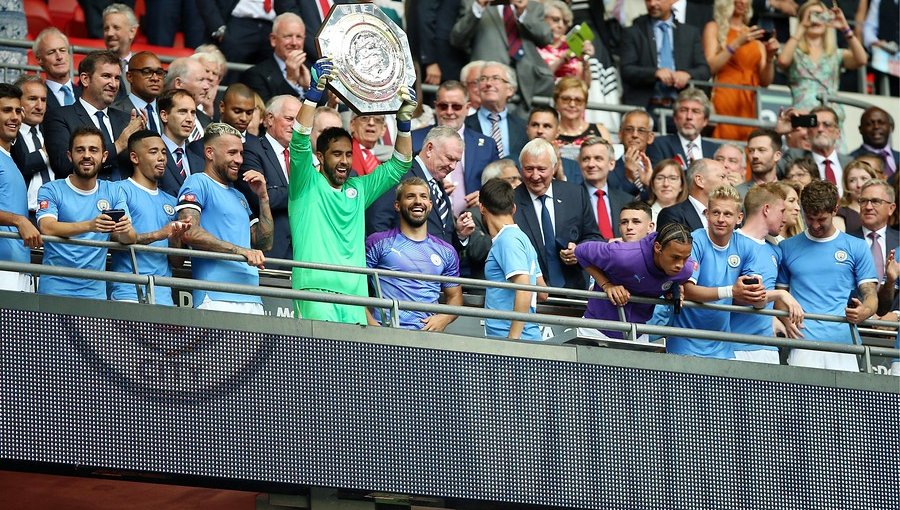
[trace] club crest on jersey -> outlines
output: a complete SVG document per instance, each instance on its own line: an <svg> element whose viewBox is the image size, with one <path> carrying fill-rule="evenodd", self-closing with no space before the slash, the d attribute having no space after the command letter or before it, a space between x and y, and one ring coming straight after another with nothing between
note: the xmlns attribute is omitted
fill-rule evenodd
<svg viewBox="0 0 900 510"><path fill-rule="evenodd" d="M441 266L441 261L440 257L436 254L431 254L430 259L433 265L437 266Z"/></svg>
<svg viewBox="0 0 900 510"><path fill-rule="evenodd" d="M111 209L111 207L109 201L105 199L101 199L99 200L98 200L96 205L98 209L102 212Z"/></svg>
<svg viewBox="0 0 900 510"><path fill-rule="evenodd" d="M353 199L357 197L358 193L358 191L354 188L348 188L345 193L348 198Z"/></svg>
<svg viewBox="0 0 900 510"><path fill-rule="evenodd" d="M740 264L741 263L741 259L738 255L734 254L728 257L727 262L729 266L733 268L737 268Z"/></svg>
<svg viewBox="0 0 900 510"><path fill-rule="evenodd" d="M174 207L169 204L164 204L163 207L165 214L171 216L175 214L175 210Z"/></svg>
<svg viewBox="0 0 900 510"><path fill-rule="evenodd" d="M663 291L667 291L672 287L673 283L672 281L665 281L661 286L661 287Z"/></svg>
<svg viewBox="0 0 900 510"><path fill-rule="evenodd" d="M196 202L196 196L193 194L189 193L182 195L179 199L179 201L186 202Z"/></svg>
<svg viewBox="0 0 900 510"><path fill-rule="evenodd" d="M248 207L247 204L244 199L240 199L240 201L241 207L246 208Z"/></svg>
<svg viewBox="0 0 900 510"><path fill-rule="evenodd" d="M847 252L846 252L842 250L837 250L834 255L835 260L839 262L843 262L847 260L848 256Z"/></svg>
<svg viewBox="0 0 900 510"><path fill-rule="evenodd" d="M47 200L41 200L39 204L39 209L44 210L48 209L49 207L49 201Z"/></svg>

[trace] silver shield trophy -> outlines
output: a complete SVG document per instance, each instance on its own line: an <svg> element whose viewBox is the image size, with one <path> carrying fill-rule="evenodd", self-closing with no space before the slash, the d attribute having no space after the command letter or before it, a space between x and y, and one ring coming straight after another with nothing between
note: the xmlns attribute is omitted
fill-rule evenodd
<svg viewBox="0 0 900 510"><path fill-rule="evenodd" d="M358 114L394 114L402 104L397 91L414 84L415 70L406 34L375 5L366 3L334 5L317 33L316 40L319 55L332 57L335 78L327 86L349 107Z"/></svg>

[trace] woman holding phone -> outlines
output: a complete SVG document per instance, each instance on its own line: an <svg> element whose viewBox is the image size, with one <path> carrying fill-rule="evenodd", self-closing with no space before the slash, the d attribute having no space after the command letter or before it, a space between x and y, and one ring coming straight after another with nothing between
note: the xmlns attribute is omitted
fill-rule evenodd
<svg viewBox="0 0 900 510"><path fill-rule="evenodd" d="M853 70L865 65L868 59L865 49L850 27L841 9L836 6L829 9L821 0L809 0L801 6L798 12L799 23L795 32L788 40L777 60L778 66L787 74L792 96L794 108L810 109L821 104L819 97L822 93L833 94L839 89L841 68ZM836 32L840 32L847 42L848 49L838 49ZM844 113L841 105L829 104L843 121Z"/></svg>
<svg viewBox="0 0 900 510"><path fill-rule="evenodd" d="M755 26L747 26L753 12L750 0L716 0L714 6L714 21L707 22L703 34L704 53L716 83L766 87L773 82L775 56L780 46L773 32L767 32ZM749 90L721 87L715 87L712 96L712 101L716 114L757 119L755 92ZM753 128L719 123L712 134L714 138L745 141Z"/></svg>

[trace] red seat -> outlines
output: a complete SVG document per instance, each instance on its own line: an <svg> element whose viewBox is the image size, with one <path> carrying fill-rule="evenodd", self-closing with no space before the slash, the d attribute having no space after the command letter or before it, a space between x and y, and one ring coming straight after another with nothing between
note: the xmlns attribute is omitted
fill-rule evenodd
<svg viewBox="0 0 900 510"><path fill-rule="evenodd" d="M47 3L41 0L25 0L23 4L27 22L29 36L32 40L43 30L54 25Z"/></svg>

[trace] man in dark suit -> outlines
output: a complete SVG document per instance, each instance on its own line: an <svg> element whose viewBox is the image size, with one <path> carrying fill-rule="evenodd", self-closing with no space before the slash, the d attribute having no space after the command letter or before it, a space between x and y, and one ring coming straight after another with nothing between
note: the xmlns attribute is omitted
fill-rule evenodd
<svg viewBox="0 0 900 510"><path fill-rule="evenodd" d="M833 183L837 187L839 195L843 196L843 169L851 162L853 158L837 151L838 143L841 137L841 126L836 112L828 106L819 106L812 109L809 113L817 116L817 126L807 128L811 150L791 149L784 153L778 163L778 173L782 176L794 160L804 157L811 157L817 165L819 172L819 178Z"/></svg>
<svg viewBox="0 0 900 510"><path fill-rule="evenodd" d="M194 128L195 118L194 111L196 107L193 97L188 91L181 89L175 89L164 92L158 100L160 111L160 120L163 127L162 138L167 150L167 158L165 174L159 181L159 188L168 193L177 197L180 189L186 177L192 173L204 172L206 158L187 150L187 140Z"/></svg>
<svg viewBox="0 0 900 510"><path fill-rule="evenodd" d="M468 96L466 87L458 81L452 80L442 83L438 88L435 109L438 126L446 126L455 129L462 136L465 148L463 158L450 175L455 187L449 191L454 214L459 215L467 208L477 203L478 191L481 186L481 175L485 166L499 158L494 140L464 126L468 104ZM432 126L412 131L413 152L418 153L421 149L425 139Z"/></svg>
<svg viewBox="0 0 900 510"><path fill-rule="evenodd" d="M620 58L620 66L624 86L622 103L645 107L650 110L660 107L671 107L676 92L687 87L689 80L708 80L711 74L702 48L700 30L690 25L677 23L672 14L673 0L644 0L649 14L637 18L631 27L625 31Z"/></svg>
<svg viewBox="0 0 900 510"><path fill-rule="evenodd" d="M206 127L211 121L211 117L200 110L199 106L210 90L212 85L212 79L201 59L194 55L190 57L177 58L170 64L164 84L165 90L184 89L192 95L196 107L194 129L188 138L192 142L202 138Z"/></svg>
<svg viewBox="0 0 900 510"><path fill-rule="evenodd" d="M71 106L65 106L49 112L44 122L44 130L50 165L59 179L73 173L74 167L68 156L68 142L72 134L78 127L92 125L100 129L104 139L104 147L108 154L99 173L99 178L109 180L119 180L127 176L131 170L129 165L125 164L120 165L118 160L120 155L126 163L127 154L126 150L128 137L134 132L145 127L146 119L135 111L130 115L109 107L115 99L119 88L120 65L118 57L112 52L104 50L89 53L81 62L79 66L80 80L84 88L82 97ZM120 167L125 171L124 176L120 171Z"/></svg>
<svg viewBox="0 0 900 510"><path fill-rule="evenodd" d="M867 181L862 187L859 197L861 228L854 231L848 231L848 234L865 240L870 249L879 279L879 284L884 281L886 264L890 251L900 246L900 232L896 229L888 227L888 221L896 209L893 187L885 181L880 179Z"/></svg>
<svg viewBox="0 0 900 510"><path fill-rule="evenodd" d="M270 6L267 11L264 3L241 0L196 0L198 9L205 24L206 34L212 42L216 43L229 62L252 63L261 61L269 56L271 52L268 42L268 36L272 30L272 22L275 17L275 10ZM239 8L239 4L244 4L237 16L233 14Z"/></svg>
<svg viewBox="0 0 900 510"><path fill-rule="evenodd" d="M303 97L305 89L309 87L311 76L306 64L307 54L303 49L305 30L302 19L294 13L283 13L274 20L270 41L274 54L246 71L241 75L240 81L255 90L265 102L277 95L291 95Z"/></svg>
<svg viewBox="0 0 900 510"><path fill-rule="evenodd" d="M131 91L126 97L117 99L111 106L114 108L130 114L134 110L140 111L147 118L147 128L159 134L161 130L157 100L163 89L163 83L166 73L159 58L151 52L145 51L134 54L131 58L126 77L131 86Z"/></svg>
<svg viewBox="0 0 900 510"><path fill-rule="evenodd" d="M119 78L120 85L117 99L125 99L130 91L130 86L124 79L124 75L128 68L130 59L132 55L132 44L136 36L138 27L138 20L131 7L116 2L103 10L103 37L106 48L118 56L123 71Z"/></svg>
<svg viewBox="0 0 900 510"><path fill-rule="evenodd" d="M614 149L608 141L599 137L589 137L582 143L579 153L579 163L584 179L583 185L591 202L594 218L597 223L600 235L607 239L620 238L619 213L624 206L633 200L632 196L620 190L608 185L608 177L615 164Z"/></svg>
<svg viewBox="0 0 900 510"><path fill-rule="evenodd" d="M459 15L461 0L418 0L414 2L407 2L406 32L410 39L410 46L422 68L424 76L423 83L439 84L443 81L460 79L460 70L468 61L465 53L450 44L450 34Z"/></svg>
<svg viewBox="0 0 900 510"><path fill-rule="evenodd" d="M507 66L498 62L486 62L482 68L479 77L479 91L481 99L481 106L474 115L468 116L465 120L466 127L486 136L494 138L500 158L510 158L517 162L521 150L527 142L526 126L524 121L509 111L508 101L514 95L518 85L514 72Z"/></svg>
<svg viewBox="0 0 900 510"><path fill-rule="evenodd" d="M552 145L541 137L527 143L522 152L521 165L524 185L515 189L516 207L514 218L516 223L528 237L537 252L544 280L552 287L562 287L580 289L586 288L587 279L574 257L574 250L577 244L590 240L602 240L594 214L591 210L591 202L584 188L570 183L553 179L556 163L556 153Z"/></svg>
<svg viewBox="0 0 900 510"><path fill-rule="evenodd" d="M315 42L315 36L318 32L331 7L336 4L343 4L352 3L352 0L274 0L274 9L278 15L288 12L293 13L300 16L306 28L306 36L303 45L305 51L309 62L315 62L319 57ZM323 11L323 1L328 4L329 10Z"/></svg>
<svg viewBox="0 0 900 510"><path fill-rule="evenodd" d="M580 167L577 161L572 159L559 157L560 156L558 148L555 144L559 135L559 114L557 110L550 106L538 105L532 108L527 121L526 133L529 141L539 137L545 139L556 147L559 164L561 163L566 182L578 185L583 183L583 178Z"/></svg>
<svg viewBox="0 0 900 510"><path fill-rule="evenodd" d="M688 199L684 201L662 209L657 218L657 231L661 231L668 223L680 223L692 231L707 227L707 220L705 212L707 207L709 194L718 187L729 184L724 166L720 162L710 159L699 159L688 168L685 181L690 183Z"/></svg>
<svg viewBox="0 0 900 510"><path fill-rule="evenodd" d="M29 216L34 220L34 215L37 208L37 194L41 185L52 180L54 176L50 168L41 125L46 112L46 105L47 89L39 75L31 74L22 74L14 84L22 90L21 104L23 111L23 119L17 137L10 150L12 158L22 174L27 187L27 197Z"/></svg>
<svg viewBox="0 0 900 510"><path fill-rule="evenodd" d="M465 219L462 215L459 222L453 215L448 195L444 189L443 183L446 177L463 157L463 142L457 131L449 127L434 127L426 137L422 151L414 158L412 168L401 180L410 177L419 177L427 182L431 193L432 209L427 221L428 233L437 237L460 250L465 239L460 239L460 234L466 230L463 226ZM396 187L381 195L366 211L366 235L395 228L399 223L398 215L393 206L396 196Z"/></svg>
<svg viewBox="0 0 900 510"><path fill-rule="evenodd" d="M653 165L647 154L649 148L655 139L653 119L648 112L642 109L635 109L622 116L619 133L619 138L624 147L623 155L616 161L613 171L608 178L610 185L633 196L637 196L648 192Z"/></svg>
<svg viewBox="0 0 900 510"><path fill-rule="evenodd" d="M706 126L712 109L711 104L705 93L699 89L689 88L679 93L674 105L674 121L676 133L664 136L655 137L654 141L647 149L647 154L654 165L660 161L679 156L686 166L690 166L693 161L704 158L713 158L719 144L702 139L701 132Z"/></svg>
<svg viewBox="0 0 900 510"><path fill-rule="evenodd" d="M470 59L500 62L514 69L521 85L521 96L527 108L531 106L531 98L535 96L551 96L554 83L553 74L537 50L551 43L553 38L549 26L544 19L544 8L542 3L532 0L513 0L505 5L489 5L491 0L467 0L462 3L459 15L450 35L451 44L470 55ZM513 27L511 33L507 29L507 23ZM517 87L513 87L514 94Z"/></svg>
<svg viewBox="0 0 900 510"><path fill-rule="evenodd" d="M238 130L244 144L251 144L257 142L257 137L247 131L256 107L254 91L242 83L235 83L228 86L218 107L220 111L220 121ZM201 159L205 159L202 139L189 143L187 149ZM247 191L248 201L252 203L256 196L249 187L242 189L243 181L239 181L235 184L242 192ZM271 179L266 181L271 183Z"/></svg>
<svg viewBox="0 0 900 510"><path fill-rule="evenodd" d="M46 85L48 89L47 100L47 111L73 104L81 94L81 87L74 85L70 77L72 59L69 50L69 42L66 36L58 29L54 27L50 27L41 31L35 39L32 49L36 59L46 76Z"/></svg>
<svg viewBox="0 0 900 510"><path fill-rule="evenodd" d="M865 110L860 120L859 131L863 140L863 144L850 154L854 159L864 155L872 154L882 159L883 163L883 173L886 179L891 179L900 167L900 153L889 146L890 136L894 129L894 120L888 112L873 105Z"/></svg>
<svg viewBox="0 0 900 510"><path fill-rule="evenodd" d="M266 180L270 206L274 222L274 236L272 249L264 253L267 258L293 259L293 254L288 216L289 147L293 131L293 125L301 106L301 101L290 95L281 95L272 99L264 118L266 132L263 137L248 139L244 146L244 160L241 166L241 174L251 169L261 172ZM245 186L238 187L244 193L252 207L256 207L256 200L251 198L252 190Z"/></svg>

